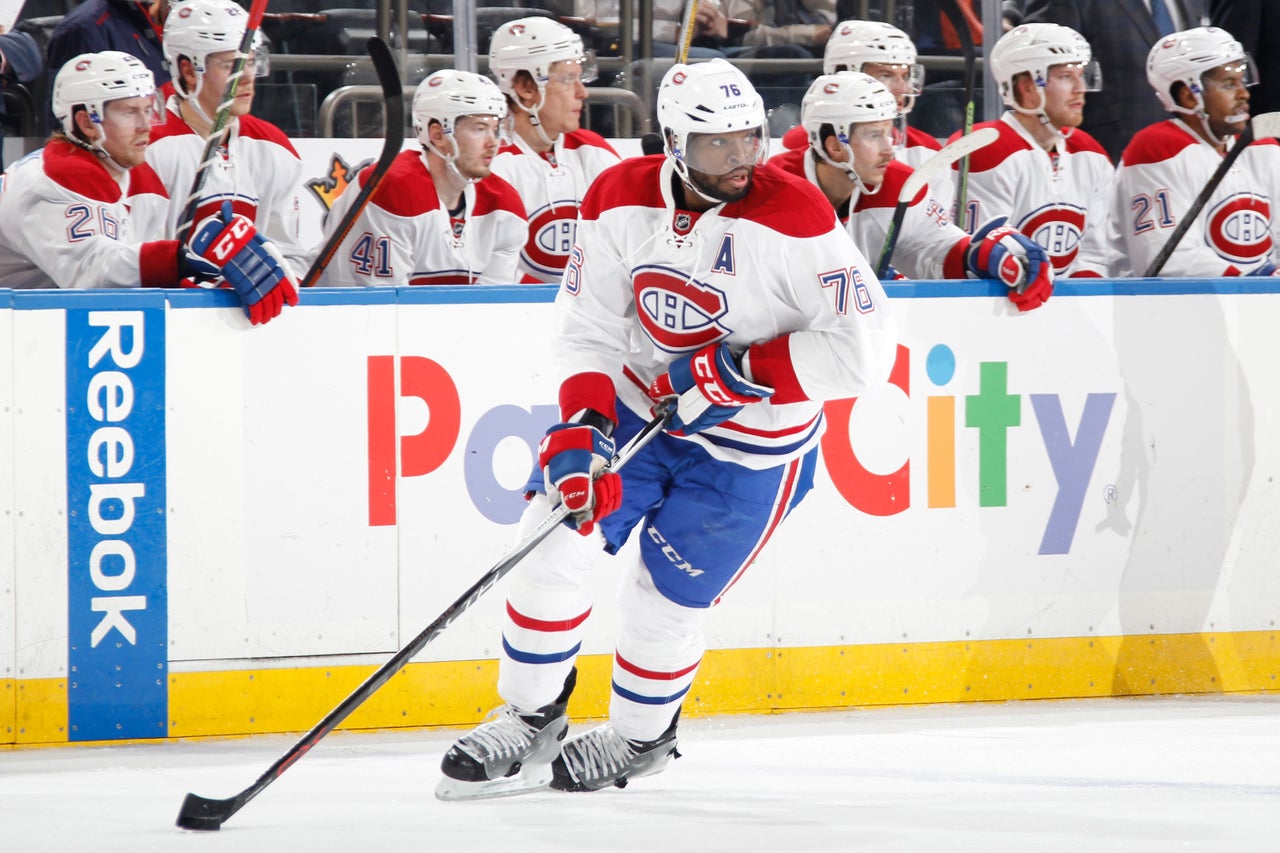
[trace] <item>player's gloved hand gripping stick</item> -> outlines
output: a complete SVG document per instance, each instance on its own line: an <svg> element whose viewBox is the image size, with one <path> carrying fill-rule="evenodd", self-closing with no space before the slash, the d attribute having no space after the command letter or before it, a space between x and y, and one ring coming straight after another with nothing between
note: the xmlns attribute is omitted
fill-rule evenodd
<svg viewBox="0 0 1280 853"><path fill-rule="evenodd" d="M218 830L224 822L246 805L343 721L523 559L570 515L571 510L562 502L531 533L470 587L436 619L361 684L275 762L251 785L234 796L224 799L212 799L189 793L184 798L176 823L181 828L195 830ZM663 430L674 412L673 403L659 403L656 415L613 458L608 467L609 472L616 472Z"/></svg>

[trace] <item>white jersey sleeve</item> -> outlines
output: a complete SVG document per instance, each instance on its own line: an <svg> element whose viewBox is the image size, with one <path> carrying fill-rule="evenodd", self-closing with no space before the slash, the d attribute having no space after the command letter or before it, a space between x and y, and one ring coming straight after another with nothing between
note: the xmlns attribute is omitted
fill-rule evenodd
<svg viewBox="0 0 1280 853"><path fill-rule="evenodd" d="M158 180L147 166L139 166L118 183L94 155L63 140L55 140L12 165L0 178L0 288L95 288L176 285L176 243L153 240L159 233L147 233L147 214L132 218L130 209L136 204L140 211L148 211L153 224L165 200Z"/></svg>
<svg viewBox="0 0 1280 853"><path fill-rule="evenodd" d="M1008 223L1042 246L1052 262L1055 276L1110 276L1122 263L1118 252L1109 240L1110 195L1115 168L1098 143L1078 128L1059 141L1052 152L1041 147L1008 111L1001 120L977 125L995 127L1000 133L998 140L970 156L965 211L957 211L958 222L969 234L996 217L1008 217Z"/></svg>
<svg viewBox="0 0 1280 853"><path fill-rule="evenodd" d="M870 267L815 189L768 166L758 168L749 198L696 215L676 209L670 193L671 166L662 158L635 158L609 171L588 196L572 257L556 301L558 369L562 377L590 370L613 376L622 403L644 418L653 403L643 391L678 356L722 340L743 356L744 370L776 392L767 404L746 407L731 420L687 439L702 444L713 456L754 468L771 467L807 452L821 436L823 401L856 395L886 379L896 353L896 328L884 292Z"/></svg>
<svg viewBox="0 0 1280 853"><path fill-rule="evenodd" d="M194 222L216 213L224 200L232 201L235 211L253 220L256 229L274 244L288 262L296 278L308 270L308 253L300 243L300 194L302 183L302 162L287 137L271 123L246 114L234 122L227 147L215 155L204 183ZM170 196L168 235L175 235L206 144L177 113L177 96L171 96L164 125L154 129L146 160L160 176Z"/></svg>
<svg viewBox="0 0 1280 853"><path fill-rule="evenodd" d="M1141 130L1126 149L1116 179L1112 214L1132 265L1132 275L1142 276L1166 244L1172 232L1220 164L1223 156L1176 120L1167 120ZM1280 237L1273 208L1280 190L1280 147L1274 139L1258 141L1243 151L1161 269L1161 276L1204 276L1247 275L1277 262L1276 242Z"/></svg>

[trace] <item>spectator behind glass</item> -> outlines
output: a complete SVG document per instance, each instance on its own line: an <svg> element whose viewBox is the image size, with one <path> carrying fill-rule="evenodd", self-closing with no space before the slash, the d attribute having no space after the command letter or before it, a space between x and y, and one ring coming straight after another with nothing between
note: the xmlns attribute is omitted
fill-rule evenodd
<svg viewBox="0 0 1280 853"><path fill-rule="evenodd" d="M0 26L0 88L8 88L18 83L29 84L38 77L42 69L41 58L38 46L32 37L22 32L6 32L4 27ZM4 167L3 156L3 143L7 107L4 99L0 97L0 169Z"/></svg>
<svg viewBox="0 0 1280 853"><path fill-rule="evenodd" d="M46 58L52 92L53 77L69 59L85 53L108 51L118 51L137 56L152 73L163 98L169 91L170 73L165 64L161 43L163 26L170 4L169 0L86 0L67 14L52 32L46 47ZM49 127L57 127L58 123L51 112L46 110Z"/></svg>
<svg viewBox="0 0 1280 853"><path fill-rule="evenodd" d="M1239 40L1244 48L1256 61L1260 82L1250 90L1251 110L1254 115L1280 110L1280 45L1280 0L1209 0L1210 20L1212 25L1228 31Z"/></svg>
<svg viewBox="0 0 1280 853"><path fill-rule="evenodd" d="M1024 22L1044 22L1061 24L1079 32L1091 46L1093 57L1100 63L1104 84L1103 90L1090 97L1088 111L1082 128L1101 143L1113 161L1118 161L1125 147L1138 130L1163 118L1164 112L1148 86L1144 85L1148 52L1162 34L1199 25L1207 21L1205 0L1027 0ZM1170 20L1162 30L1152 9L1164 16L1166 9Z"/></svg>

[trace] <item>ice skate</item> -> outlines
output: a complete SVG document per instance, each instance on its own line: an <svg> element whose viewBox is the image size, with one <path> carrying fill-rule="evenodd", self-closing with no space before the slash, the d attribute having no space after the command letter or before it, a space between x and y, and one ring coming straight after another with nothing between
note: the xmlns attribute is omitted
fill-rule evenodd
<svg viewBox="0 0 1280 853"><path fill-rule="evenodd" d="M566 791L592 791L611 786L622 788L632 779L655 774L663 770L672 757L680 757L677 747L675 732L679 713L668 728L658 739L650 741L636 741L621 737L608 722L567 741L551 766L553 777L550 783L550 788Z"/></svg>
<svg viewBox="0 0 1280 853"><path fill-rule="evenodd" d="M510 705L504 705L492 712L486 721L456 742L443 757L441 767L444 777L438 784L435 794L439 800L453 800L508 796L546 788L552 779L551 763L558 755L568 727L566 711L568 698L576 681L576 669L571 671L560 699L530 714L521 714Z"/></svg>

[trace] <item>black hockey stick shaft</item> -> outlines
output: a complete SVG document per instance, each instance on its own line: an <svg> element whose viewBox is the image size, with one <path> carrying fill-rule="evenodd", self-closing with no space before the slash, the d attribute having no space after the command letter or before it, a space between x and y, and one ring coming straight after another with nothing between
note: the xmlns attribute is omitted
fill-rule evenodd
<svg viewBox="0 0 1280 853"><path fill-rule="evenodd" d="M384 144L378 159L342 220L318 253L300 284L303 288L314 286L344 241L385 175L404 146L403 123L403 92L398 70L391 51L380 37L371 37L367 43L367 50L371 59L383 93L385 124Z"/></svg>
<svg viewBox="0 0 1280 853"><path fill-rule="evenodd" d="M1247 123L1244 129L1238 136L1230 151L1225 155L1209 180L1180 219L1164 245L1143 274L1146 278L1158 276L1184 236L1243 151L1254 139L1254 122L1262 120L1274 120L1280 113L1269 113L1258 117Z"/></svg>
<svg viewBox="0 0 1280 853"><path fill-rule="evenodd" d="M251 801L367 700L425 647L499 581L553 531L570 514L562 503L523 540L469 588L438 617L346 697L248 787L228 799L210 799L189 792L184 799L176 823L181 828L193 830L218 830L224 822ZM675 404L672 400L662 404L657 415L617 452L608 468L618 470L663 430L675 412Z"/></svg>
<svg viewBox="0 0 1280 853"><path fill-rule="evenodd" d="M176 236L180 243L185 244L193 224L199 205L199 198L214 160L215 153L230 121L232 107L236 98L245 65L252 47L253 41L267 7L267 0L253 0L249 12L245 32L241 40L224 93L224 97L215 116L187 198L178 222ZM176 78L180 73L179 68L172 68L172 72Z"/></svg>
<svg viewBox="0 0 1280 853"><path fill-rule="evenodd" d="M971 29L956 0L939 0L939 8L950 21L959 41L965 64L964 77L965 116L962 136L971 133L974 122L976 79L976 51ZM958 171L956 197L956 218L962 227L966 226L967 185L969 168L969 159L966 155L960 162Z"/></svg>

